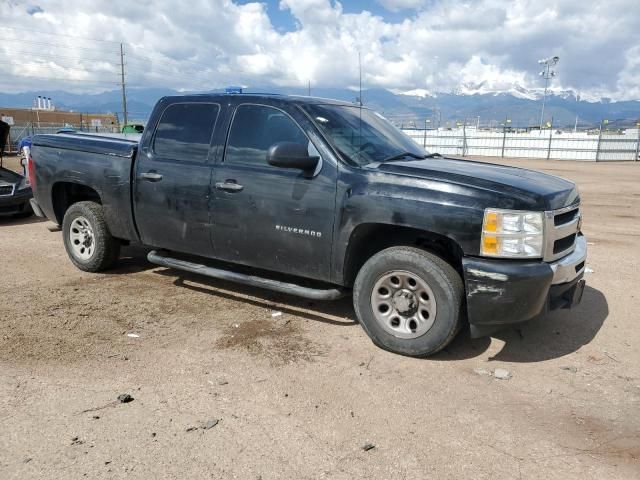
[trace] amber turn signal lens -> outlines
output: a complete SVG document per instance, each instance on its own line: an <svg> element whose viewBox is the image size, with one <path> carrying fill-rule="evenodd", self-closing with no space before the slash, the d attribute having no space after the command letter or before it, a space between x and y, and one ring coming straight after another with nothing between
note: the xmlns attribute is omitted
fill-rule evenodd
<svg viewBox="0 0 640 480"><path fill-rule="evenodd" d="M484 225L484 230L488 232L497 232L498 228L498 214L495 212L488 212L485 214Z"/></svg>
<svg viewBox="0 0 640 480"><path fill-rule="evenodd" d="M494 236L489 236L485 235L483 238L483 244L482 253L485 255L494 255L498 253L498 239Z"/></svg>

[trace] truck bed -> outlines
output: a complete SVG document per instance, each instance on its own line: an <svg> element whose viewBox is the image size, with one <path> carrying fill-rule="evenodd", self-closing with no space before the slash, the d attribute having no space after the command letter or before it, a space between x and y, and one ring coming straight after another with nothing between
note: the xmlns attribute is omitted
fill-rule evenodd
<svg viewBox="0 0 640 480"><path fill-rule="evenodd" d="M74 150L89 153L103 154L131 158L136 152L138 145L138 141L134 140L81 133L55 134L36 135L33 141L33 145L68 150Z"/></svg>
<svg viewBox="0 0 640 480"><path fill-rule="evenodd" d="M39 204L46 216L61 223L62 219L52 200L54 191L58 189L70 189L71 196L75 185L90 186L96 191L104 208L106 219L112 234L116 237L127 240L137 240L138 237L132 213L132 179L134 159L138 149L138 141L85 134L34 135L31 153L34 162L37 180L35 188Z"/></svg>

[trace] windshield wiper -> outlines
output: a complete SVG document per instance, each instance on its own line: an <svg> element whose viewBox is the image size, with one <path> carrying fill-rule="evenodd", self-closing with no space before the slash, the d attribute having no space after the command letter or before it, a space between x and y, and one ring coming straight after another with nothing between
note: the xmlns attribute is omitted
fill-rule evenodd
<svg viewBox="0 0 640 480"><path fill-rule="evenodd" d="M424 159L428 157L427 155L421 155L411 152L406 151L383 159L381 163L393 161L402 159L408 157L410 157L416 159Z"/></svg>

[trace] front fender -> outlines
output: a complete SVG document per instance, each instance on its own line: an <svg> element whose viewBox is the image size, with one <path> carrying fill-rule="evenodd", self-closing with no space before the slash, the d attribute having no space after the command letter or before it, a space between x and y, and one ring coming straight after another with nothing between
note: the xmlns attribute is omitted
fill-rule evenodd
<svg viewBox="0 0 640 480"><path fill-rule="evenodd" d="M360 170L359 175L347 175L339 182L336 205L337 209L334 239L334 254L333 263L334 281L341 283L344 279L345 273L344 269L346 253L353 234L357 227L364 224L378 224L412 228L446 237L458 245L461 251L467 255L478 255L485 203L477 197L477 192L467 187L429 180L385 175Z"/></svg>

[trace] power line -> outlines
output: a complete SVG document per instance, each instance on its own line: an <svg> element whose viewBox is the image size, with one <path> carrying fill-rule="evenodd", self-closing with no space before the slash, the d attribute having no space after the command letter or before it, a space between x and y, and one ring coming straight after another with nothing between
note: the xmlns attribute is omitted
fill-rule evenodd
<svg viewBox="0 0 640 480"><path fill-rule="evenodd" d="M133 57L147 61L159 63L163 63L170 66L175 66L175 65L163 60L159 60L148 57L143 56L136 54L127 54L131 57ZM191 60L180 60L179 62L182 64L187 63L191 65L204 67L211 69L211 64L198 62Z"/></svg>
<svg viewBox="0 0 640 480"><path fill-rule="evenodd" d="M124 43L120 43L120 62L118 63L102 58L55 54L50 51L40 52L25 50L14 50L10 53L31 56L30 60L41 68L51 67L45 59L55 60L56 65L70 70L79 65L68 65L68 61L85 62L100 62L113 67L120 67L120 82L112 82L101 80L78 79L58 76L11 74L4 75L14 78L49 80L68 82L80 82L97 85L119 85L122 91L123 110L126 116L126 92L124 50ZM142 66L138 68L134 65L133 70L145 75L169 75L173 78L188 83L193 83L195 79L191 75L175 71L176 67L184 69L185 62L190 67L197 70L212 69L211 64L207 64L193 61L180 61L179 65L141 55L127 53L134 62L150 62L152 69ZM25 40L26 44L47 46L52 49L78 49L98 54L104 53L110 56L115 54L116 52L83 47L78 47L69 45ZM25 28L0 26L0 29L32 31L47 35L111 43L119 43L113 41L93 39L71 35L51 33ZM24 59L19 60L23 63L13 62L11 58L7 58L8 63L3 63L0 59L0 64L18 67L24 67ZM96 72L96 70L83 64L83 68L90 72ZM7 39L15 42L22 41L18 39Z"/></svg>
<svg viewBox="0 0 640 480"><path fill-rule="evenodd" d="M83 82L100 84L116 85L121 86L121 78L117 81L112 82L103 80L75 79L67 77L57 77L34 75L26 75L15 73L10 74L6 73L2 76L11 76L15 78L36 78L66 81ZM127 67L128 63L125 61L126 72L125 70L125 78L127 75L127 71L132 71L137 72L142 75L171 75L173 79L185 82L194 82L193 76L186 75L181 73L164 70L159 70L153 69L152 71ZM0 65L9 67L24 68L24 66L14 62L6 62L0 61ZM64 63L57 62L57 66L67 69L73 69L78 65L71 65ZM103 74L107 75L117 73L113 70L103 72L94 70L87 70L94 74ZM36 62L39 67L45 68L50 67L46 63ZM149 85L134 83L133 87L144 87ZM115 68L121 68L119 64L109 64ZM121 77L121 72L119 72L118 77Z"/></svg>
<svg viewBox="0 0 640 480"><path fill-rule="evenodd" d="M41 42L26 40L19 38L11 38L5 37L1 40L4 42L17 42L21 44L37 45L46 46L53 48L78 49L79 50L90 51L94 53L104 53L116 55L119 53L114 50L99 50L94 48L82 47L76 45L70 44L65 44L46 42Z"/></svg>
<svg viewBox="0 0 640 480"><path fill-rule="evenodd" d="M7 29L17 31L30 31L45 35L78 39L82 40L126 45L131 47L135 50L144 50L140 47L137 47L131 44L124 42L119 42L111 40L106 40L84 37L74 35L46 32L39 30L20 27L16 27L0 26L0 29ZM39 42L14 38L5 38L4 40L14 41L36 45L41 45L48 46L52 48L60 48L77 49L99 53L104 53L118 55L118 51L102 50L97 50L92 48L82 47L66 44L58 44L43 42ZM143 61L163 64L170 67L174 67L175 65L166 60L162 60L134 53L128 53L128 57L134 57ZM211 64L192 60L180 60L179 62L182 66L186 63L198 67L202 67L207 69L211 69ZM24 52L24 54L45 55L40 53ZM86 60L100 61L104 61L96 58ZM78 57L74 58L84 60L84 58Z"/></svg>
<svg viewBox="0 0 640 480"><path fill-rule="evenodd" d="M46 32L41 30L18 27L0 26L0 29L6 29L18 31L29 31L41 34L55 36L73 38L90 41L109 43L118 44L123 43L118 41L99 39L91 38L72 35L67 34L55 33Z"/></svg>
<svg viewBox="0 0 640 480"><path fill-rule="evenodd" d="M27 75L22 74L18 75L9 73L3 73L2 77L27 78L39 79L44 80L58 80L62 81L83 82L96 84L100 84L119 85L119 82L96 81L84 79L78 79L58 77L37 76Z"/></svg>
<svg viewBox="0 0 640 480"><path fill-rule="evenodd" d="M186 80L184 81L194 80L194 76L187 74L169 70L165 69L159 69L154 67L153 69L143 69L135 66L131 67L129 63L126 63L127 71L132 72L130 71L136 72L143 75L170 75L173 79Z"/></svg>
<svg viewBox="0 0 640 480"><path fill-rule="evenodd" d="M43 67L48 67L46 59L56 60L55 64L63 68L73 68L78 66L77 63L71 65L68 63L72 61L89 62L99 62L115 68L120 67L120 62L116 62L105 59L51 54L43 54L38 52L16 51L12 53L24 55L33 55L28 60L20 59L13 60L7 57L6 62L2 62L2 57L0 57L0 64L18 67L24 67L25 63L34 63ZM129 66L128 69L143 74L152 74L156 73L170 75L175 78L187 80L192 80L193 77L180 71L172 70L168 67L164 67L153 64L150 70L148 66L136 65L130 66L130 62L125 62L125 66ZM90 71L96 72L96 69L88 68L90 66L84 66ZM132 61L137 62L134 58Z"/></svg>
<svg viewBox="0 0 640 480"><path fill-rule="evenodd" d="M99 62L112 63L107 60L101 58L85 57L81 57L64 55L60 55L52 53L31 52L27 51L12 51L12 53L23 55L32 55L36 58L40 57L57 58L63 58L76 60L93 61ZM25 61L22 57L19 61Z"/></svg>

